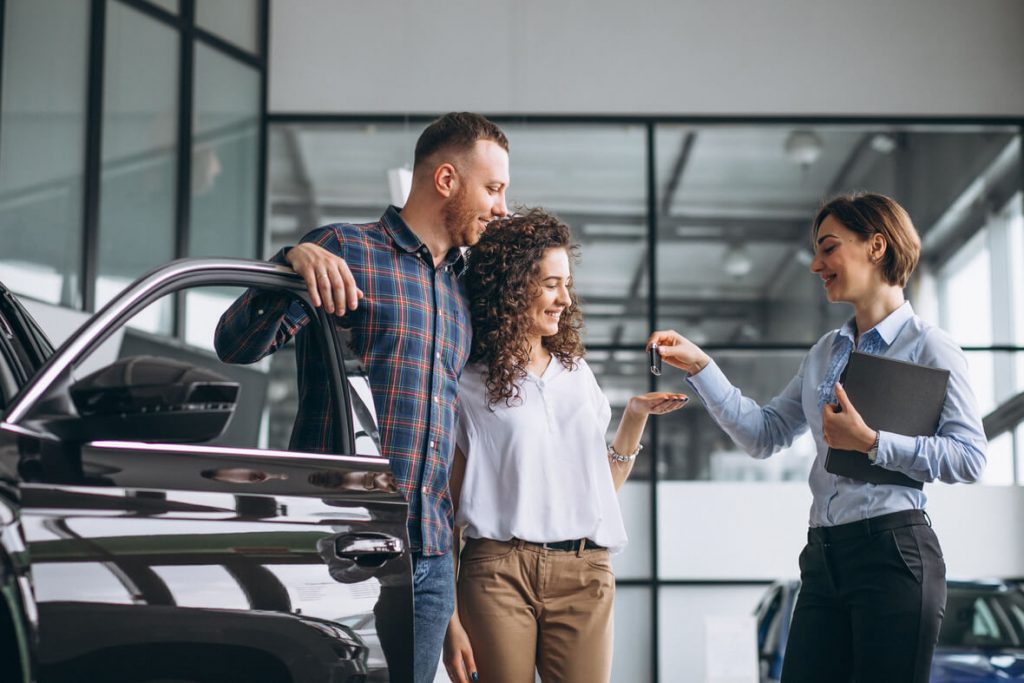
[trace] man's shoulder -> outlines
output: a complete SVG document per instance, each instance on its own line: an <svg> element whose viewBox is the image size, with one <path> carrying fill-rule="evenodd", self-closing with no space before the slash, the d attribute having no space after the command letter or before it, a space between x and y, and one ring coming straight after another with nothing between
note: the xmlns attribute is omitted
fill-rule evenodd
<svg viewBox="0 0 1024 683"><path fill-rule="evenodd" d="M300 242L308 243L310 242L345 257L353 248L360 249L391 249L391 241L381 221L364 223L334 223L315 228L304 235Z"/></svg>

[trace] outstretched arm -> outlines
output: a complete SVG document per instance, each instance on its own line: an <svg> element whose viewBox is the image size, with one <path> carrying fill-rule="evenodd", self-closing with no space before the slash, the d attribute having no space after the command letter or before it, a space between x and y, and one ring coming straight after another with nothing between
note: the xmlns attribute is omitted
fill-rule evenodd
<svg viewBox="0 0 1024 683"><path fill-rule="evenodd" d="M652 392L646 394L632 397L628 402L611 445L612 451L620 456L628 456L637 453L649 414L663 414L680 409L690 398L682 394L659 392ZM609 453L609 463L615 488L619 490L631 472L635 463L635 456L625 460Z"/></svg>

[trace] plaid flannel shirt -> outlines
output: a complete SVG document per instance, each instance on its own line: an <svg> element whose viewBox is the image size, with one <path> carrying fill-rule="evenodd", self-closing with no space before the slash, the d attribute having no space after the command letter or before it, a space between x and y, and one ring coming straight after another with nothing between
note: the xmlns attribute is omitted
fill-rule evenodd
<svg viewBox="0 0 1024 683"><path fill-rule="evenodd" d="M469 355L471 332L468 308L458 278L465 264L459 249L454 247L436 269L429 251L407 226L395 207L389 207L379 222L364 225L334 224L314 230L302 238L344 258L364 296L356 310L334 318L335 324L351 330L351 343L367 370L378 419L381 444L399 486L409 503L408 527L411 544L425 555L443 555L451 549L452 508L448 484L449 463L453 452L459 378ZM300 401L291 441L293 449L314 452L328 452L333 442L329 385L325 359L314 336L301 333L309 318L297 301L276 293L251 289L230 306L218 324L215 342L218 354L225 362L250 363L270 354L295 335ZM284 248L270 260L287 265Z"/></svg>

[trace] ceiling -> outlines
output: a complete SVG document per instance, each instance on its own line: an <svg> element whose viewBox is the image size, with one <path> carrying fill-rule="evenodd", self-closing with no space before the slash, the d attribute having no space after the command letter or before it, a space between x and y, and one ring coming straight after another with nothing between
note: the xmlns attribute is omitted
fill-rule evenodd
<svg viewBox="0 0 1024 683"><path fill-rule="evenodd" d="M807 343L815 338L794 330L822 330L824 324L795 325L793 317L823 315L815 280L807 275L809 224L822 199L841 191L866 190L888 193L907 207L923 235L942 220L953 223L942 243L951 243L969 229L974 201L950 219L950 210L985 175L986 202L1019 189L1019 140L1015 129L954 126L818 125L654 125L655 196L648 202L647 124L565 123L514 123L503 126L510 138L512 183L507 194L512 205L541 206L561 216L584 248L575 275L587 320L586 338L590 346L642 344L648 331L649 283L647 237L652 224L657 236L655 252L658 324L696 328L704 341L719 344ZM270 128L269 235L273 247L295 242L307 229L330 222L375 220L389 201L387 170L410 165L420 124L342 123L334 124L275 124ZM1016 154L1017 166L1004 158Z"/></svg>

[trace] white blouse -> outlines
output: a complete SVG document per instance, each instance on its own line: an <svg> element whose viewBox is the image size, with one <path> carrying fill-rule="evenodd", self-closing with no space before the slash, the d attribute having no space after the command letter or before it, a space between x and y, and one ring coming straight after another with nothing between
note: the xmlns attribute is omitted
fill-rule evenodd
<svg viewBox="0 0 1024 683"><path fill-rule="evenodd" d="M464 527L467 537L510 541L513 537L533 542L550 542L586 538L617 553L626 545L627 538L609 466L605 436L611 417L611 408L588 365L580 358L577 370L568 370L554 357L540 378L530 372L520 385L520 401L508 406L503 400L488 408L484 369L479 365L469 365L460 380L456 443L466 457L466 468L455 525Z"/></svg>

